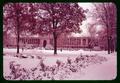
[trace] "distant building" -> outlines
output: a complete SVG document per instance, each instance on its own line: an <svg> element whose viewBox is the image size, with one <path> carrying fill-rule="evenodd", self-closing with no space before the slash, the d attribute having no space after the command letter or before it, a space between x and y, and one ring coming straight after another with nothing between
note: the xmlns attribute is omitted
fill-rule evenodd
<svg viewBox="0 0 120 83"><path fill-rule="evenodd" d="M60 49L71 49L75 48L73 49L85 48L89 48L89 44L91 39L89 38L91 37L75 37L69 36L71 37L64 36L60 36L62 37L58 37L57 42L57 48ZM54 45L53 37L50 35L44 35L46 36L41 36L33 37L35 36L27 37L20 37L20 47L27 46L25 47L30 47L34 48L38 47L42 48L43 47L47 49L53 49ZM6 43L4 42L4 47L16 47L16 39L18 38L14 37L10 37L10 35L8 39L9 43ZM4 36L4 40L5 40L6 36Z"/></svg>

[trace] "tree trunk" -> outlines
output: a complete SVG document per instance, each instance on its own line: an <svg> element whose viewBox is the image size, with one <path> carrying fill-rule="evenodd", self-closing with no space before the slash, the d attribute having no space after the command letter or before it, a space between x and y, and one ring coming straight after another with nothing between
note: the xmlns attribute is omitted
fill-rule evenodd
<svg viewBox="0 0 120 83"><path fill-rule="evenodd" d="M109 34L110 36L109 31L109 24L108 23L106 24L107 28L107 43L108 45L107 46L108 54L110 54L110 39Z"/></svg>
<svg viewBox="0 0 120 83"><path fill-rule="evenodd" d="M16 9L17 7L16 11L16 15L17 19L16 17L17 25L17 55L19 52L19 42L20 36L19 23L19 8L18 10L19 4L16 4Z"/></svg>
<svg viewBox="0 0 120 83"><path fill-rule="evenodd" d="M108 54L110 54L110 42L108 37L107 41L108 39Z"/></svg>
<svg viewBox="0 0 120 83"><path fill-rule="evenodd" d="M56 30L57 26L57 21L54 17L55 14L54 9L54 5L51 5L52 15L53 28L54 31L53 32L54 45L54 54L57 54L57 35L56 32L57 34Z"/></svg>
<svg viewBox="0 0 120 83"><path fill-rule="evenodd" d="M57 54L57 39L56 32L53 32L54 45L54 54Z"/></svg>
<svg viewBox="0 0 120 83"><path fill-rule="evenodd" d="M17 55L19 52L19 41L20 37L19 34L19 30L18 28L17 35Z"/></svg>

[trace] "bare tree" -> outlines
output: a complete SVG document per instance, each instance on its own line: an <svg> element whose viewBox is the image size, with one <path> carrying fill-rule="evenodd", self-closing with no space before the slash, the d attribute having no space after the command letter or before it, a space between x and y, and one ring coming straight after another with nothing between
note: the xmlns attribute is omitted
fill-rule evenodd
<svg viewBox="0 0 120 83"><path fill-rule="evenodd" d="M88 31L90 35L91 39L90 37L89 45L90 51L92 49L95 44L95 38L97 33L96 28L97 24L95 23L91 23L93 24L88 23L87 25Z"/></svg>
<svg viewBox="0 0 120 83"><path fill-rule="evenodd" d="M116 7L114 3L94 3L95 8L94 15L95 16L98 18L99 18L99 23L103 25L105 25L106 29L107 36L106 34L107 40L107 46L108 54L110 54L110 52L113 48L112 49L113 45L112 43L115 43L116 38L115 34L116 35L115 31L116 27Z"/></svg>

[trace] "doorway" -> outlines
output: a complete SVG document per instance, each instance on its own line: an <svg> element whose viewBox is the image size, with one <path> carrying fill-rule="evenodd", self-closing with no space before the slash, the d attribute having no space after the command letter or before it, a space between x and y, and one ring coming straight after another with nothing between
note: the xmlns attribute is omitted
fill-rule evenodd
<svg viewBox="0 0 120 83"><path fill-rule="evenodd" d="M43 47L45 48L47 44L47 41L45 39L43 42Z"/></svg>

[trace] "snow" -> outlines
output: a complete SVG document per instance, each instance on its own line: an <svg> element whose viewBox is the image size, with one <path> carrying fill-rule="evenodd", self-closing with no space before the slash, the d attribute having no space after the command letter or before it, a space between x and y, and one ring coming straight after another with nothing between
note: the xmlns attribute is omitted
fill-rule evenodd
<svg viewBox="0 0 120 83"><path fill-rule="evenodd" d="M85 69L82 70L84 73L81 75L76 74L79 76L75 76L71 79L80 80L114 80L116 78L117 74L117 64L116 55L115 57L113 53L112 55L107 56L108 61L98 65L96 64L90 66Z"/></svg>
<svg viewBox="0 0 120 83"><path fill-rule="evenodd" d="M56 65L56 61L58 60L62 62L62 63L66 63L68 58L68 57L72 59L73 62L77 56L78 57L80 55L84 56L85 55L91 56L94 55L104 57L108 60L106 61L103 62L90 65L84 68L82 68L77 72L71 72L69 76L68 74L67 77L63 79L65 80L112 80L116 78L117 74L117 54L116 52L112 53L109 55L108 56L107 51L92 51L76 50L70 51L66 50L62 50L62 53L59 49L58 52L58 54L56 55L53 54L53 50L44 50L34 49L24 50L23 53L21 49L20 52L20 53L24 55L28 55L35 56L34 58L20 58L12 56L16 54L16 49L8 49L4 48L3 51L5 56L3 56L3 63L4 77L9 75L10 73L9 64L11 61L15 61L15 63L20 64L22 68L25 68L29 70L32 68L37 67L40 61L41 60L37 58L37 56L41 56L43 59L43 61L46 66L50 66L51 67ZM61 80L57 78L61 74L64 74L66 73L61 68L59 72L60 74L58 74L56 74L56 78L55 80ZM46 78L44 78L44 80L49 80ZM61 71L62 73L60 73ZM64 78L60 78L62 79Z"/></svg>

